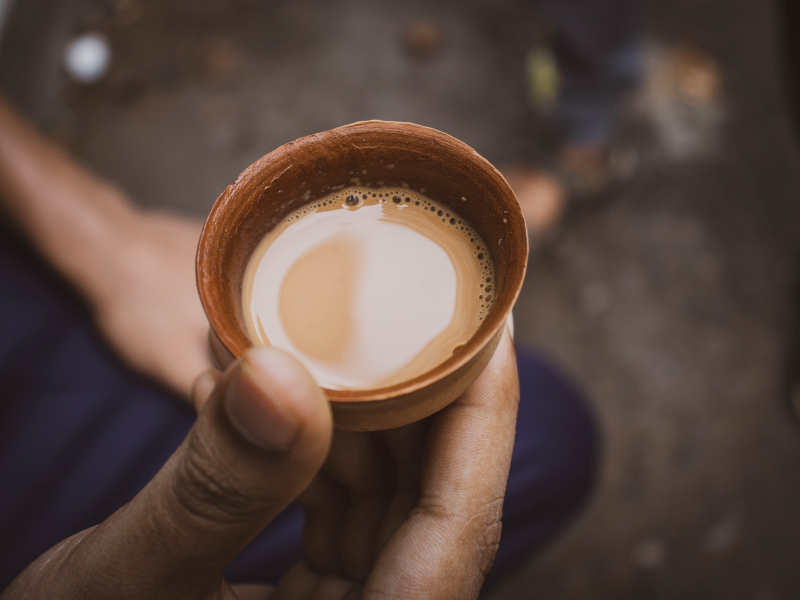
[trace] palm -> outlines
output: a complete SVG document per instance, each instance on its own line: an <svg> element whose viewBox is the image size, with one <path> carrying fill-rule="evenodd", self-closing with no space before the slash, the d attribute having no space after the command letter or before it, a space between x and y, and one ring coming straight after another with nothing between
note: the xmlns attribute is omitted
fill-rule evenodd
<svg viewBox="0 0 800 600"><path fill-rule="evenodd" d="M502 398L517 391L496 389L498 381L517 381L504 372L515 368L514 361L493 361L492 365L471 389L448 408L427 420L394 430L372 433L335 432L331 451L323 469L298 501L307 510L303 540L306 562L295 567L281 582L269 600L303 600L315 594L337 600L351 598L475 598L494 557L500 536L502 501L513 439L475 426L498 409ZM500 421L493 417L497 433L512 427L516 414L506 410ZM459 560L453 560L453 548L461 548ZM498 353L513 353L508 343ZM498 444L508 447L498 453ZM458 515L472 515L468 520Z"/></svg>
<svg viewBox="0 0 800 600"><path fill-rule="evenodd" d="M501 508L511 458L519 392L511 336L505 335L489 365L468 391L448 407L425 421L392 431L368 434L336 433L332 443L331 410L322 391L298 361L275 349L251 350L223 374L207 371L193 388L199 418L181 446L138 496L100 524L57 544L26 569L3 594L3 598L57 597L130 598L172 597L235 600L423 600L475 599L490 566L499 540ZM309 513L303 538L308 561L293 568L273 591L264 586L229 586L221 576L229 563L297 496ZM293 438L287 447L274 448L288 428Z"/></svg>

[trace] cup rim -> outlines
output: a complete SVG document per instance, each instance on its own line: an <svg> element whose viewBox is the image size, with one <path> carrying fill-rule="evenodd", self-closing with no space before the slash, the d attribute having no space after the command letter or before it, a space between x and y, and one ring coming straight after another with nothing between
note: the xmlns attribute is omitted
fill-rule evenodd
<svg viewBox="0 0 800 600"><path fill-rule="evenodd" d="M210 274L209 266L214 259L215 240L225 233L221 219L238 187L258 174L266 165L308 145L328 142L341 143L342 136L355 134L367 127L372 131L377 128L419 136L431 137L442 143L459 148L485 169L506 196L514 200L510 205L509 220L516 219L525 228L524 216L514 194L502 174L487 160L465 143L436 129L412 123L377 120L368 120L345 125L323 132L303 137L278 147L250 165L222 193L212 207L202 228L196 259L196 280L201 303L212 329L222 344L232 356L238 357L254 345L242 327L232 332L221 315L224 309L218 306L213 292L216 278ZM496 297L482 325L465 344L464 351L410 380L379 388L357 389L322 389L331 401L348 403L381 401L416 392L448 377L472 361L503 327L521 291L527 267L529 249L526 233L517 267L509 273L503 294ZM487 322L492 325L484 327Z"/></svg>

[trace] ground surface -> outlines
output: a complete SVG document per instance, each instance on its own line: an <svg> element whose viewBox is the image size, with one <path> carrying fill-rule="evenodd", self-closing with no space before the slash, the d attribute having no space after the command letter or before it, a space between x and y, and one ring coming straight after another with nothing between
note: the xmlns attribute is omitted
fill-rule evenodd
<svg viewBox="0 0 800 600"><path fill-rule="evenodd" d="M793 314L794 240L799 239L800 162L791 140L780 90L774 10L766 0L653 0L648 27L649 82L627 119L625 145L638 155L638 171L628 186L602 207L579 213L533 254L526 286L516 312L518 337L556 360L586 388L603 429L605 450L599 485L586 511L556 544L488 594L493 598L624 599L679 598L776 600L800 595L800 430L789 420L780 395ZM27 0L11 15L0 54L0 86L48 131L143 203L204 214L222 189L250 162L288 140L368 117L412 121L439 128L467 142L496 164L528 161L538 153L539 126L527 104L524 58L541 26L532 11L518 0L373 3L365 0L127 2L114 14L96 0ZM107 29L117 57L110 78L95 89L81 91L66 82L58 64L63 41L88 26ZM671 48L687 42L711 56L720 70L723 91L698 103L680 103L664 82ZM420 15L438 21L447 35L443 52L426 62L405 54L399 39L406 24Z"/></svg>

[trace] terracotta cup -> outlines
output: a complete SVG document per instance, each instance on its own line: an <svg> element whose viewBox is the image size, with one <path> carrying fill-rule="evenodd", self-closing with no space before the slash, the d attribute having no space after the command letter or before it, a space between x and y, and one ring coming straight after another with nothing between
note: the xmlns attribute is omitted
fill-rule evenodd
<svg viewBox="0 0 800 600"><path fill-rule="evenodd" d="M487 161L465 144L436 130L408 123L369 121L349 125L294 141L274 150L245 170L219 197L206 220L199 243L196 270L200 297L212 329L211 345L222 367L254 345L246 334L241 294L243 275L252 253L263 236L293 210L337 189L353 184L373 187L405 185L451 207L480 233L487 245L495 266L495 300L486 318L468 343L445 362L412 380L380 389L358 390L325 390L332 406L336 428L359 431L389 429L422 419L446 406L466 390L486 367L498 344L524 279L528 253L526 228L518 202L502 175Z"/></svg>

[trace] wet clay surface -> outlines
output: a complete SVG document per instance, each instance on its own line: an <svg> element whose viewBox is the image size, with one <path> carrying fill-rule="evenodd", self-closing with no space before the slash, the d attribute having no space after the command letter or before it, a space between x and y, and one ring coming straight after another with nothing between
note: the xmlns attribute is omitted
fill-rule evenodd
<svg viewBox="0 0 800 600"><path fill-rule="evenodd" d="M631 183L607 203L574 216L557 235L534 254L516 316L518 340L553 358L587 390L604 432L605 452L599 485L587 509L560 540L487 595L492 598L625 599L710 598L772 600L796 597L800 586L800 431L788 418L781 399L783 370L795 306L791 291L796 271L792 250L798 237L799 164L782 104L772 3L749 0L654 0L648 28L649 82L629 115L625 141L638 152L638 170ZM167 206L200 215L245 166L282 143L345 123L370 118L409 120L441 129L468 143L494 163L525 162L537 155L541 129L525 100L524 56L541 27L523 2L372 3L365 0L272 2L142 2L114 12L101 2L29 0L11 18L0 56L0 85L34 118L100 172L117 181L145 206ZM93 90L78 90L63 81L57 57L64 40L84 26L107 27L116 54L111 77ZM671 48L684 41L714 58L721 86L693 85L690 103L675 97ZM420 15L439 21L446 36L436 52L421 59L404 48L403 27Z"/></svg>

